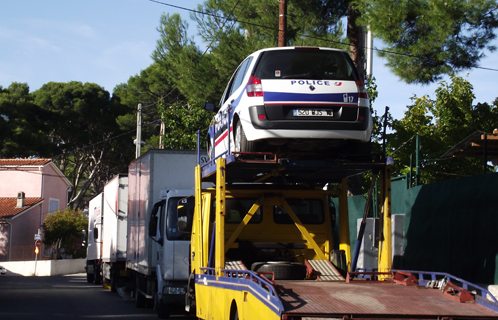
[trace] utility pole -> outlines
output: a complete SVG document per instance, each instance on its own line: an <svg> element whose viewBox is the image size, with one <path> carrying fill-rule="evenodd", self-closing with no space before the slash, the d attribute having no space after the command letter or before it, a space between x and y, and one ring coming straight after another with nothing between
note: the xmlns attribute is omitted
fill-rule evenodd
<svg viewBox="0 0 498 320"><path fill-rule="evenodd" d="M140 104L138 104L137 111L137 122L136 139L135 143L136 145L136 158L140 157L141 153L141 125L142 119L141 121L142 113L142 105Z"/></svg>
<svg viewBox="0 0 498 320"><path fill-rule="evenodd" d="M287 18L287 0L280 0L279 7L279 26L278 43L278 47L282 47L286 46L286 38Z"/></svg>
<svg viewBox="0 0 498 320"><path fill-rule="evenodd" d="M165 133L165 122L164 124L162 117L161 120L160 128L159 143L159 149L164 149L164 144L163 137Z"/></svg>

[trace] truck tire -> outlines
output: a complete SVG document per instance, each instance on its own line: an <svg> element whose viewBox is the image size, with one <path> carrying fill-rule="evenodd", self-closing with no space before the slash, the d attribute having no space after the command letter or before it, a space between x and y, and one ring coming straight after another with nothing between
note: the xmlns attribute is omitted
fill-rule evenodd
<svg viewBox="0 0 498 320"><path fill-rule="evenodd" d="M280 261L276 262L256 262L251 265L251 270L257 272L273 272L275 280L304 280L306 276L307 269L305 265L300 263L296 263L284 261Z"/></svg>
<svg viewBox="0 0 498 320"><path fill-rule="evenodd" d="M239 320L237 305L236 304L234 300L231 305L230 314L230 320Z"/></svg>
<svg viewBox="0 0 498 320"><path fill-rule="evenodd" d="M111 278L110 280L110 284L111 292L117 292L116 277L116 276L112 270L110 277Z"/></svg>
<svg viewBox="0 0 498 320"><path fill-rule="evenodd" d="M146 305L146 297L139 292L140 285L140 280L138 275L137 274L136 278L134 291L135 305L138 308L144 308Z"/></svg>
<svg viewBox="0 0 498 320"><path fill-rule="evenodd" d="M157 314L158 318L162 319L166 319L169 318L170 314L168 306L159 301L158 297L158 293L156 292L154 296L154 308Z"/></svg>
<svg viewBox="0 0 498 320"><path fill-rule="evenodd" d="M94 281L94 274L87 273L87 282L89 283L93 283Z"/></svg>
<svg viewBox="0 0 498 320"><path fill-rule="evenodd" d="M100 265L96 260L94 263L94 274L93 279L94 277L94 283L96 284L100 284L102 283L101 270Z"/></svg>

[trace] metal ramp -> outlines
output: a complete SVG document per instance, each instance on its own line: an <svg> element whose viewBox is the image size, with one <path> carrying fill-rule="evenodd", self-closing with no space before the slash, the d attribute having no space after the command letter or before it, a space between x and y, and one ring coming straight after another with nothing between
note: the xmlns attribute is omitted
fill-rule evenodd
<svg viewBox="0 0 498 320"><path fill-rule="evenodd" d="M305 264L310 268L316 273L318 281L345 281L345 279L339 272L331 262L327 260L306 260Z"/></svg>
<svg viewBox="0 0 498 320"><path fill-rule="evenodd" d="M225 269L230 270L248 270L244 264L243 265L242 261L226 261L225 264Z"/></svg>

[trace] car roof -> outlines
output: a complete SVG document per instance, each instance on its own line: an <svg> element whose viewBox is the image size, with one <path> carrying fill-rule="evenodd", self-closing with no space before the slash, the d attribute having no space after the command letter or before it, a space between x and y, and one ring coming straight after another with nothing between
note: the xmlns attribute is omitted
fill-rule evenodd
<svg viewBox="0 0 498 320"><path fill-rule="evenodd" d="M313 47L299 46L295 46L293 47L272 47L261 49L257 51L256 51L252 54L258 54L262 52L273 51L283 50L306 49L311 49L326 50L331 51L346 52L347 54L347 51L341 49L324 47Z"/></svg>

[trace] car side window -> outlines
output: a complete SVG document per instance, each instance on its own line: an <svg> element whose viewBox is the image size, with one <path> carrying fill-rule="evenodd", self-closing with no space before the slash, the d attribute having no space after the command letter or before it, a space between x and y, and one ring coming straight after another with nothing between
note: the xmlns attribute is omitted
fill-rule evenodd
<svg viewBox="0 0 498 320"><path fill-rule="evenodd" d="M223 103L239 88L246 74L249 65L252 60L252 57L249 57L249 58L242 62L242 63L237 70L232 78L231 82L229 84L223 100Z"/></svg>

